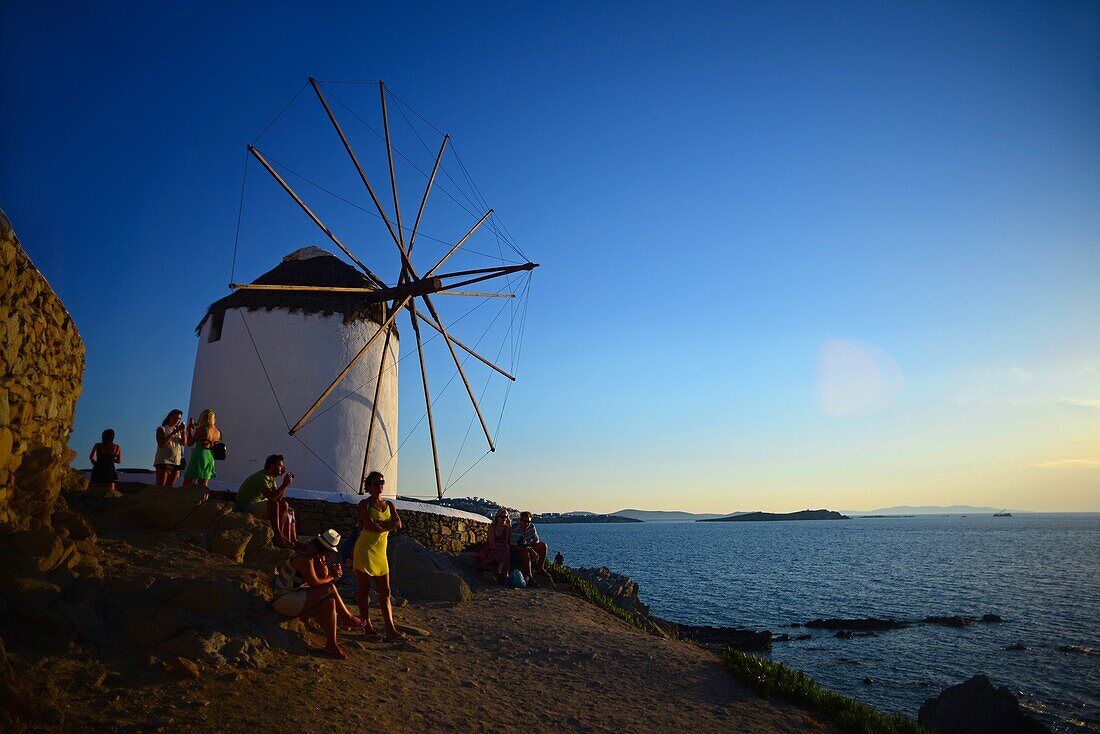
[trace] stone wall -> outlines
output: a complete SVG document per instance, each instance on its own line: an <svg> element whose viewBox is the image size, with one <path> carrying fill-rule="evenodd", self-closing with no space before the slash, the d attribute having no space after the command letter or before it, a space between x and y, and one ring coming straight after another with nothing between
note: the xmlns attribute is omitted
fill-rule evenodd
<svg viewBox="0 0 1100 734"><path fill-rule="evenodd" d="M6 216L0 211L0 388L0 533L29 529L47 529L74 454L67 447L85 363L85 348L71 316L23 249Z"/></svg>
<svg viewBox="0 0 1100 734"><path fill-rule="evenodd" d="M488 524L457 517L407 510L398 510L403 524L403 533L408 535L427 548L448 553L460 553L471 545L486 542ZM358 521L358 504L287 498L290 505L296 512L299 535L315 535L331 527L345 537L353 531ZM231 493L224 493L229 502L236 496Z"/></svg>
<svg viewBox="0 0 1100 734"><path fill-rule="evenodd" d="M462 552L471 544L485 542L488 524L443 515L405 510L399 510L403 525L403 531L422 545L433 550L452 553ZM305 535L315 535L328 528L333 528L345 536L353 531L358 521L358 504L336 503L315 500L289 499L290 504L295 510L299 526L299 533Z"/></svg>

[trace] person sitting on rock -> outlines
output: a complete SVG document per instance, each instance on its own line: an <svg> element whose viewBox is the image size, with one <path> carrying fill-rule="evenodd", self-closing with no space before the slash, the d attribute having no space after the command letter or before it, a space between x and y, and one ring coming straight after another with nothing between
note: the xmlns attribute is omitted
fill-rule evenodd
<svg viewBox="0 0 1100 734"><path fill-rule="evenodd" d="M506 583L510 570L510 538L512 527L511 519L506 508L501 507L497 511L493 521L489 526L485 545L478 551L477 558L478 569L494 575L500 583Z"/></svg>
<svg viewBox="0 0 1100 734"><path fill-rule="evenodd" d="M293 473L286 473L284 456L276 454L266 457L264 469L249 476L242 482L238 490L235 502L235 510L248 513L256 505L266 500L268 515L274 535L273 544L279 547L289 548L297 546L296 523L295 513L285 499L285 494L294 479ZM275 479L283 475L283 481L277 485Z"/></svg>
<svg viewBox="0 0 1100 734"><path fill-rule="evenodd" d="M275 583L277 595L272 606L279 614L304 620L317 619L327 639L323 651L341 659L346 659L347 655L337 642L337 628L363 629L365 621L353 615L344 603L334 584L344 575L341 565L335 562L330 570L328 559L331 553L336 555L341 538L339 533L332 529L328 529L300 549L278 572Z"/></svg>
<svg viewBox="0 0 1100 734"><path fill-rule="evenodd" d="M519 569L528 580L533 580L534 574L551 578L546 568L548 549L546 543L541 541L533 523L531 522L532 516L528 510L520 513L520 522L512 527L510 539L511 545L511 558L513 566Z"/></svg>
<svg viewBox="0 0 1100 734"><path fill-rule="evenodd" d="M89 455L89 459L93 464L90 479L90 484L97 487L102 487L107 495L114 495L116 491L117 473L115 465L122 460L121 447L114 443L115 431L108 428L101 433L101 442L94 445Z"/></svg>
<svg viewBox="0 0 1100 734"><path fill-rule="evenodd" d="M391 591L387 550L387 539L390 532L400 530L402 522L393 503L380 497L386 481L380 472L371 471L365 481L369 497L360 502L358 508L360 531L353 552L353 566L357 581L357 597L359 612L363 619L363 628L366 634L376 640L382 639L375 631L369 619L369 601L370 583L373 578L386 633L385 639L399 641L405 640L394 624L391 600Z"/></svg>

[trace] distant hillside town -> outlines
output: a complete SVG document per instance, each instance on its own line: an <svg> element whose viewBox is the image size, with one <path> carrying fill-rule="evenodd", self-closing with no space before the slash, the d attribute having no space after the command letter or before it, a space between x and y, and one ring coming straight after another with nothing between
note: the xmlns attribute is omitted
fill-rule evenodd
<svg viewBox="0 0 1100 734"><path fill-rule="evenodd" d="M638 519L610 514L599 514L583 512L549 513L533 513L532 520L537 523L574 523L641 522ZM476 497L446 498L417 501L451 508L485 516L491 519L502 506L497 502L484 498ZM515 520L522 509L504 507Z"/></svg>

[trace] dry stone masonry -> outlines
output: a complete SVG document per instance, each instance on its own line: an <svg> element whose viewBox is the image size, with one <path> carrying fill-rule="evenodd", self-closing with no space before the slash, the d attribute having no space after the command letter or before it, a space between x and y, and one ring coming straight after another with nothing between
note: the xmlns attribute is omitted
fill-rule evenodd
<svg viewBox="0 0 1100 734"><path fill-rule="evenodd" d="M488 524L450 516L406 510L401 510L400 514L404 527L403 532L427 548L446 553L460 553L473 544L483 543L486 539ZM299 525L298 532L302 535L316 535L328 528L333 528L345 536L353 530L358 520L358 504L331 502L317 500L290 499L290 503L295 511Z"/></svg>
<svg viewBox="0 0 1100 734"><path fill-rule="evenodd" d="M6 216L0 211L0 330L0 533L49 527L68 466L74 455L66 445L71 431L85 363L85 347L69 313L23 249Z"/></svg>

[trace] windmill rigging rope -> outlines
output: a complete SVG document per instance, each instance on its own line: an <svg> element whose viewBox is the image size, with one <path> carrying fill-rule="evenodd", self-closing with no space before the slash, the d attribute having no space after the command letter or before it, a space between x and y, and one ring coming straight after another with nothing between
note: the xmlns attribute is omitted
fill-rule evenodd
<svg viewBox="0 0 1100 734"><path fill-rule="evenodd" d="M235 278L235 270L237 259L241 225L244 205L247 180L247 176L250 156L246 149L244 155L244 159L239 207L236 225L230 282L234 282Z"/></svg>
<svg viewBox="0 0 1100 734"><path fill-rule="evenodd" d="M317 183L269 154L265 154L265 158L270 162L306 183L350 206L371 216L381 221L382 217L376 212L347 199ZM447 246L453 245L452 241L439 238L417 230L418 237L422 237ZM497 256L464 246L462 251L482 256L490 260L497 260ZM511 264L522 264L523 261L501 259L501 261ZM410 231L407 227L402 231Z"/></svg>
<svg viewBox="0 0 1100 734"><path fill-rule="evenodd" d="M452 486L451 479L457 466L473 426L473 415L469 420L467 428L462 441L457 451L446 481L444 492ZM501 410L497 420L497 424L494 429L494 434L498 434L500 425L502 421L504 407L507 401L507 395L510 390L511 385L510 380L506 390L505 399L501 407ZM479 399L484 401L486 395L493 375L490 372L480 393ZM494 361L498 360L506 345L503 339L494 357ZM514 325L514 310L509 325L508 333L510 336ZM514 361L510 366L513 370L515 367ZM498 315L503 312L502 308ZM531 280L528 279L528 286Z"/></svg>
<svg viewBox="0 0 1100 734"><path fill-rule="evenodd" d="M303 428L333 408L341 402L360 392L363 388L376 382L377 377L369 379L341 397L331 402L324 410L320 411L310 418L302 427ZM483 299L457 320L452 321L450 325L444 327L449 329L488 303L490 299ZM398 359L394 365L386 369L384 373L395 368L397 364L413 356L417 352L410 352ZM498 317L494 317L490 324L474 344L474 348L478 345ZM424 341L425 346L442 337L438 332L434 332L431 337ZM500 310L503 311L503 305Z"/></svg>
<svg viewBox="0 0 1100 734"><path fill-rule="evenodd" d="M358 121L380 139L385 141L385 136L360 117L352 108L345 103L336 95L330 91L330 95ZM439 188L453 201L470 216L475 220L479 218L477 214L463 204L443 185L439 183ZM429 179L429 175L404 153L402 150L395 146L391 146L403 160L420 173L425 179ZM445 176L454 183L460 194L465 197L471 206L475 206L471 199L450 174L445 165L440 164ZM509 246L519 255L527 259L515 244L514 242L509 242ZM400 99L393 95L399 103L404 104ZM461 167L461 160L457 158L457 153L454 153ZM452 153L454 150L454 144L451 145ZM416 133L415 127L412 132ZM414 113L420 115L413 110Z"/></svg>
<svg viewBox="0 0 1100 734"><path fill-rule="evenodd" d="M419 118L436 132L441 135L446 134L433 124L408 103L390 89L389 94L399 103L398 108L402 113L410 127L429 153L431 152L405 114L402 108L406 108ZM488 204L463 162L458 152L456 144L452 143L450 147L455 158L462 170L467 181L481 203L482 208L488 208ZM506 232L505 242L519 255L526 261L530 260L520 249L502 221L498 225ZM498 222L494 221L489 224L496 233ZM452 182L461 189L445 169L445 173Z"/></svg>
<svg viewBox="0 0 1100 734"><path fill-rule="evenodd" d="M404 107L410 111L436 132L441 135L446 134L394 92L392 88L388 87L388 93L392 97L399 103L399 108ZM385 140L384 136L368 123L361 118L351 107L346 104L329 88L328 93L355 118L363 125L380 139ZM522 253L506 225L501 222L499 224L505 233L504 239L515 252L526 260L528 260L527 256ZM320 85L333 84L362 85L376 85L377 82L350 80L317 80ZM395 147L394 148L402 158L426 178L429 176L399 149ZM467 209L444 187L440 186L443 191L472 217L476 219L477 215L473 212ZM443 167L444 173L459 189L461 194L469 201L471 201L469 196L465 193L445 168ZM465 169L465 167L455 151L455 155L459 165ZM495 229L498 224L495 222L490 222L490 226ZM301 88L295 96L296 97L302 92ZM454 151L454 143L450 146ZM268 127L275 121L273 120ZM413 128L414 133L417 131Z"/></svg>
<svg viewBox="0 0 1100 734"><path fill-rule="evenodd" d="M298 90L288 103L272 119L263 129L257 137L252 141L252 145L255 145L272 126L290 107L294 103L301 93L308 85L308 79Z"/></svg>

